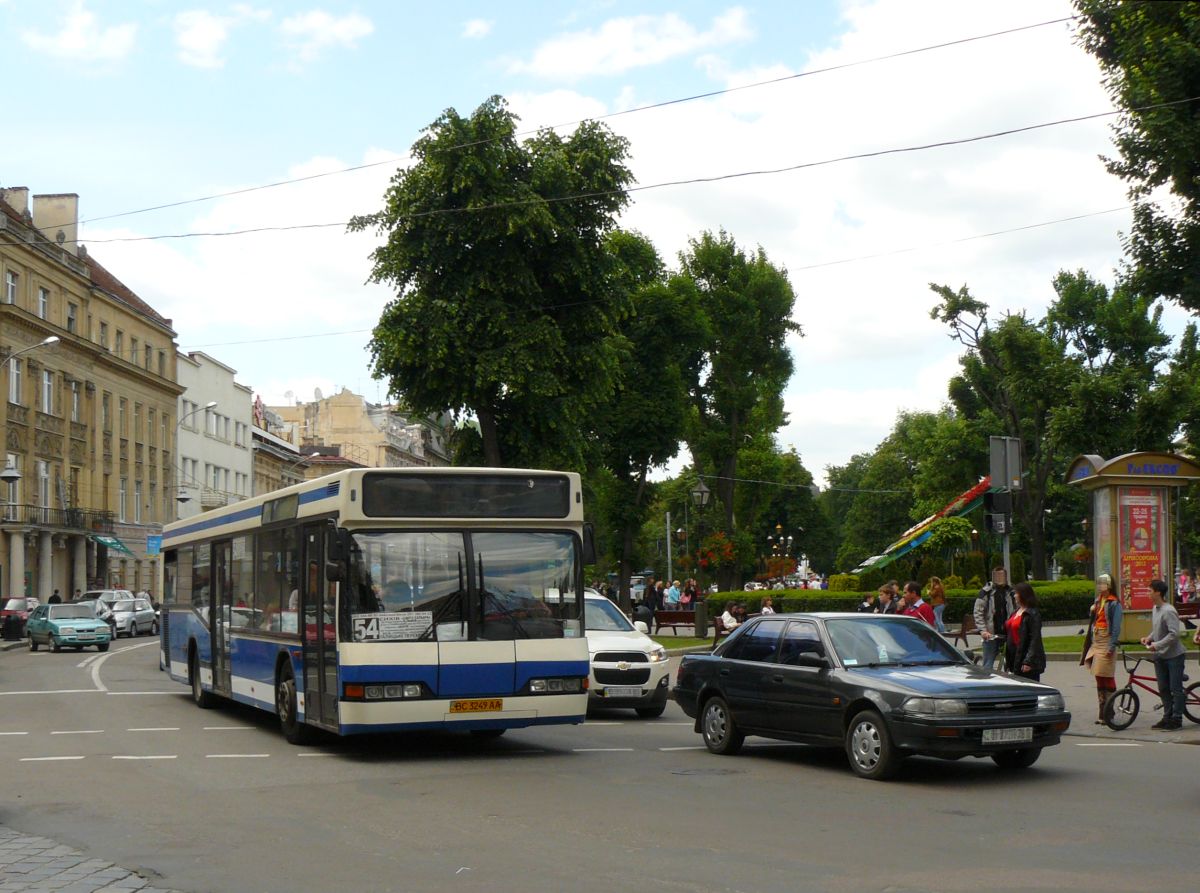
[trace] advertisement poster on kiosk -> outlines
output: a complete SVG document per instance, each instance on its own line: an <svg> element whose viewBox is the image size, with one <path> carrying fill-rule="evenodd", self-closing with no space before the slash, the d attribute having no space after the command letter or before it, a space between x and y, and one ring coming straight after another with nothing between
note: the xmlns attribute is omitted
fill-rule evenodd
<svg viewBox="0 0 1200 893"><path fill-rule="evenodd" d="M1119 491L1120 596L1124 609L1147 610L1152 607L1150 596L1150 582L1155 579L1165 579L1165 560L1167 549L1167 533L1165 526L1167 516L1166 491L1161 488L1121 487Z"/></svg>

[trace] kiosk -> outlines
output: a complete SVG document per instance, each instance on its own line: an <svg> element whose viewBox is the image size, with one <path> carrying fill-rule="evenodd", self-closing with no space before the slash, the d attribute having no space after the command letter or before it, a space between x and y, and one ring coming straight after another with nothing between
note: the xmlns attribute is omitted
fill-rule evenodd
<svg viewBox="0 0 1200 893"><path fill-rule="evenodd" d="M1121 637L1123 641L1135 641L1148 633L1151 604L1149 583L1155 578L1165 580L1174 593L1172 561L1172 490L1177 501L1179 489L1200 478L1200 465L1182 456L1159 452L1134 452L1107 460L1095 455L1082 455L1073 460L1066 475L1068 484L1081 487L1092 494L1093 564L1094 574L1108 573L1112 578L1114 590L1120 597L1125 614Z"/></svg>

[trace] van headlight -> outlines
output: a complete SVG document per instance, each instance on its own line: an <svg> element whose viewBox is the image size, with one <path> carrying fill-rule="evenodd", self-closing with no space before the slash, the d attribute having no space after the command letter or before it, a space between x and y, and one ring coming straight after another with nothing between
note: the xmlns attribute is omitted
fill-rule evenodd
<svg viewBox="0 0 1200 893"><path fill-rule="evenodd" d="M1055 694L1041 695L1038 698L1037 707L1038 711L1059 712L1066 711L1065 702L1060 692Z"/></svg>
<svg viewBox="0 0 1200 893"><path fill-rule="evenodd" d="M916 715L936 717L959 716L967 716L968 710L966 700L954 698L939 698L913 697L906 700L903 705L904 712Z"/></svg>
<svg viewBox="0 0 1200 893"><path fill-rule="evenodd" d="M652 649L648 654L650 662L653 663L662 662L668 660L668 656L665 647L660 645Z"/></svg>

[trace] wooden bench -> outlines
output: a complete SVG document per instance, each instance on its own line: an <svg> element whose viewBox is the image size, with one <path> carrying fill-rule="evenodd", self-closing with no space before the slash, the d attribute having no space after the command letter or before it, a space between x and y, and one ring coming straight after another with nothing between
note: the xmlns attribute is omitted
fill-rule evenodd
<svg viewBox="0 0 1200 893"><path fill-rule="evenodd" d="M714 649L721 639L729 635L731 631L726 629L720 614L713 619L714 632L713 645Z"/></svg>
<svg viewBox="0 0 1200 893"><path fill-rule="evenodd" d="M695 627L695 612L691 610L659 610L654 612L655 634L664 627L671 627L674 633L679 626Z"/></svg>
<svg viewBox="0 0 1200 893"><path fill-rule="evenodd" d="M967 611L963 616L959 629L955 632L952 642L957 647L961 639L964 648L970 648L969 636L973 635L978 636L982 640L982 636L977 627L974 618L973 613Z"/></svg>

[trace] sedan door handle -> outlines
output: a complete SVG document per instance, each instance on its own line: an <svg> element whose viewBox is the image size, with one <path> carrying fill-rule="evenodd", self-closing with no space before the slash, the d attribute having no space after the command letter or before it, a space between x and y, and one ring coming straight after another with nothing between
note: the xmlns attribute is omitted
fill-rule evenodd
<svg viewBox="0 0 1200 893"><path fill-rule="evenodd" d="M720 669L719 671L719 675L724 676L728 676L729 674L729 670L727 669Z"/></svg>
<svg viewBox="0 0 1200 893"><path fill-rule="evenodd" d="M772 681L780 683L784 682L784 677L781 675L776 675L772 677Z"/></svg>

